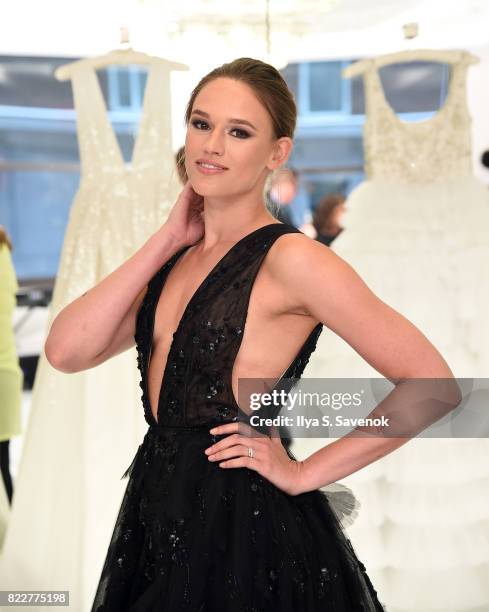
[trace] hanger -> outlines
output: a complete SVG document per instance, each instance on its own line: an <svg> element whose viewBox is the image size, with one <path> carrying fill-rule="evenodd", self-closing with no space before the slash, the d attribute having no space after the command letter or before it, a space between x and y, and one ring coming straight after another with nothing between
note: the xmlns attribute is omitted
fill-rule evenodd
<svg viewBox="0 0 489 612"><path fill-rule="evenodd" d="M84 58L64 65L56 69L54 75L60 81L64 81L70 79L74 73L80 68L89 66L96 70L114 64L142 64L159 63L166 66L168 70L188 70L188 65L170 61L158 56L149 55L143 52L137 51L128 46L113 50L103 55L90 58ZM129 44L129 32L127 27L121 27L121 45Z"/></svg>
<svg viewBox="0 0 489 612"><path fill-rule="evenodd" d="M466 51L457 50L414 49L391 53L372 58L365 59L358 61L344 69L342 73L343 78L350 78L364 73L373 64L378 67L395 63L402 63L419 60L442 62L442 63L455 64L459 62L462 58L466 58L471 65L477 63L481 60L476 56Z"/></svg>

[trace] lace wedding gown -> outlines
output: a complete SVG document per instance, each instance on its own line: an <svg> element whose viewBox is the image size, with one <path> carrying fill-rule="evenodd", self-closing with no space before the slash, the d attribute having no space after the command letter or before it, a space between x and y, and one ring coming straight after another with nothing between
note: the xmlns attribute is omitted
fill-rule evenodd
<svg viewBox="0 0 489 612"><path fill-rule="evenodd" d="M440 351L457 377L489 377L489 282L489 191L472 174L470 117L466 101L466 78L469 56L463 52L459 61L454 64L446 103L436 115L425 121L407 124L396 115L386 100L375 59L363 74L367 109L364 136L367 179L353 190L346 202L345 229L330 248L352 265L376 295L414 323ZM368 566L373 580L384 594L389 612L464 612L489 610L489 516L486 509L489 496L489 443L484 439L421 439L410 440L406 445L344 480L354 491L364 508L348 535ZM325 329L307 373L311 376L344 377L379 377L378 373L338 337Z"/></svg>
<svg viewBox="0 0 489 612"><path fill-rule="evenodd" d="M30 415L0 567L0 588L38 590L61 589L70 590L70 610L85 612L90 605L125 486L119 477L144 433L145 423L139 408L140 393L134 348L95 368L75 374L66 375L52 368L41 352L33 391ZM171 129L168 63L156 61L150 64L140 125L131 165L126 166L108 115L96 73L89 65L82 65L72 74L81 164L81 182L71 209L50 309L49 326L59 311L127 260L164 221L180 189L171 146Z"/></svg>

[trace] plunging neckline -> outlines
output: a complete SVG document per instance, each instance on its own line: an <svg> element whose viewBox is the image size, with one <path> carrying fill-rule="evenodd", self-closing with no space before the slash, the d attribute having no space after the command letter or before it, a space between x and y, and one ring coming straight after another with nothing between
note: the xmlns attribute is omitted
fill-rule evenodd
<svg viewBox="0 0 489 612"><path fill-rule="evenodd" d="M396 123L404 129L411 129L412 126L420 126L422 127L437 123L446 113L448 108L452 105L456 92L454 84L455 76L455 71L459 64L452 64L449 80L448 91L444 103L433 116L423 120L410 122L402 120L388 101L386 95L381 79L378 67L373 62L372 67L372 71L376 80L376 84L384 107L389 113Z"/></svg>
<svg viewBox="0 0 489 612"><path fill-rule="evenodd" d="M139 153L142 149L142 144L145 134L145 130L149 108L152 85L153 80L156 74L157 63L153 62L148 66L146 83L141 110L137 134L134 139L134 143L130 161L126 163L112 123L109 116L109 112L103 94L98 73L95 68L90 67L94 79L96 94L99 104L100 115L105 128L115 150L121 170L126 173L132 174L139 157Z"/></svg>
<svg viewBox="0 0 489 612"><path fill-rule="evenodd" d="M193 245L189 245L180 250L169 272L165 275L163 283L159 290L158 297L152 310L150 330L150 341L146 367L146 372L145 391L151 416L155 425L159 425L160 418L159 412L163 390L168 368L174 347L176 339L187 316L190 309L193 304L212 278L234 251L247 239L261 231L273 225L286 225L281 222L274 222L260 227L247 234L237 241L217 262L211 269L198 286L191 296L186 305L179 320L177 327L173 333L168 352L164 369L163 369L157 398L156 415L153 411L153 407L149 395L149 388L148 383L150 366L154 343L154 328L157 308L165 285L169 274L180 257ZM163 267L167 265L167 261Z"/></svg>

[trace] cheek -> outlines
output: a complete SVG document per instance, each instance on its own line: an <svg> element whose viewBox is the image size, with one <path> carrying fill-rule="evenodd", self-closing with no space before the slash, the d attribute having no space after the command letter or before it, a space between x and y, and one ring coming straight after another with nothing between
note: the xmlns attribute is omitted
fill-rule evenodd
<svg viewBox="0 0 489 612"><path fill-rule="evenodd" d="M193 148L194 139L190 136L190 135L188 131L187 133L184 144L187 155L188 153L189 155Z"/></svg>
<svg viewBox="0 0 489 612"><path fill-rule="evenodd" d="M235 146L232 151L228 149L229 155L230 166L239 170L241 175L253 181L257 180L262 174L267 161L262 148L251 143L250 144L246 143L237 143L242 146Z"/></svg>
<svg viewBox="0 0 489 612"><path fill-rule="evenodd" d="M192 161L201 156L201 152L196 146L195 139L191 135L187 134L185 141L185 167L188 174L193 171L194 162Z"/></svg>
<svg viewBox="0 0 489 612"><path fill-rule="evenodd" d="M202 147L202 139L200 134L190 127L187 130L185 140L185 147L187 152L195 152Z"/></svg>

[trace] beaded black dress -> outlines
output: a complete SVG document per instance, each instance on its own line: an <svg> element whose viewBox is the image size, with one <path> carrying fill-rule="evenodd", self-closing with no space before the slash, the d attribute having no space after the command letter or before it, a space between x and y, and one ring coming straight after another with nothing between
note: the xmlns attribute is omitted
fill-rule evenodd
<svg viewBox="0 0 489 612"><path fill-rule="evenodd" d="M152 345L156 307L167 275L188 245L171 257L151 280L137 316L135 338L137 346L144 412L149 428L126 474L129 478L94 599L92 612L323 612L384 611L375 590L323 491L315 490L291 497L251 468L223 468L208 460L203 450L227 434L210 435L211 426L237 420L240 410L231 388L232 367L242 339L253 281L269 249L282 234L301 231L288 224L272 223L251 232L236 243L213 268L191 298L174 333L160 389L157 420L153 416L148 399L147 374ZM282 378L299 378L315 348L323 324L316 325ZM291 459L296 457L283 445Z"/></svg>

